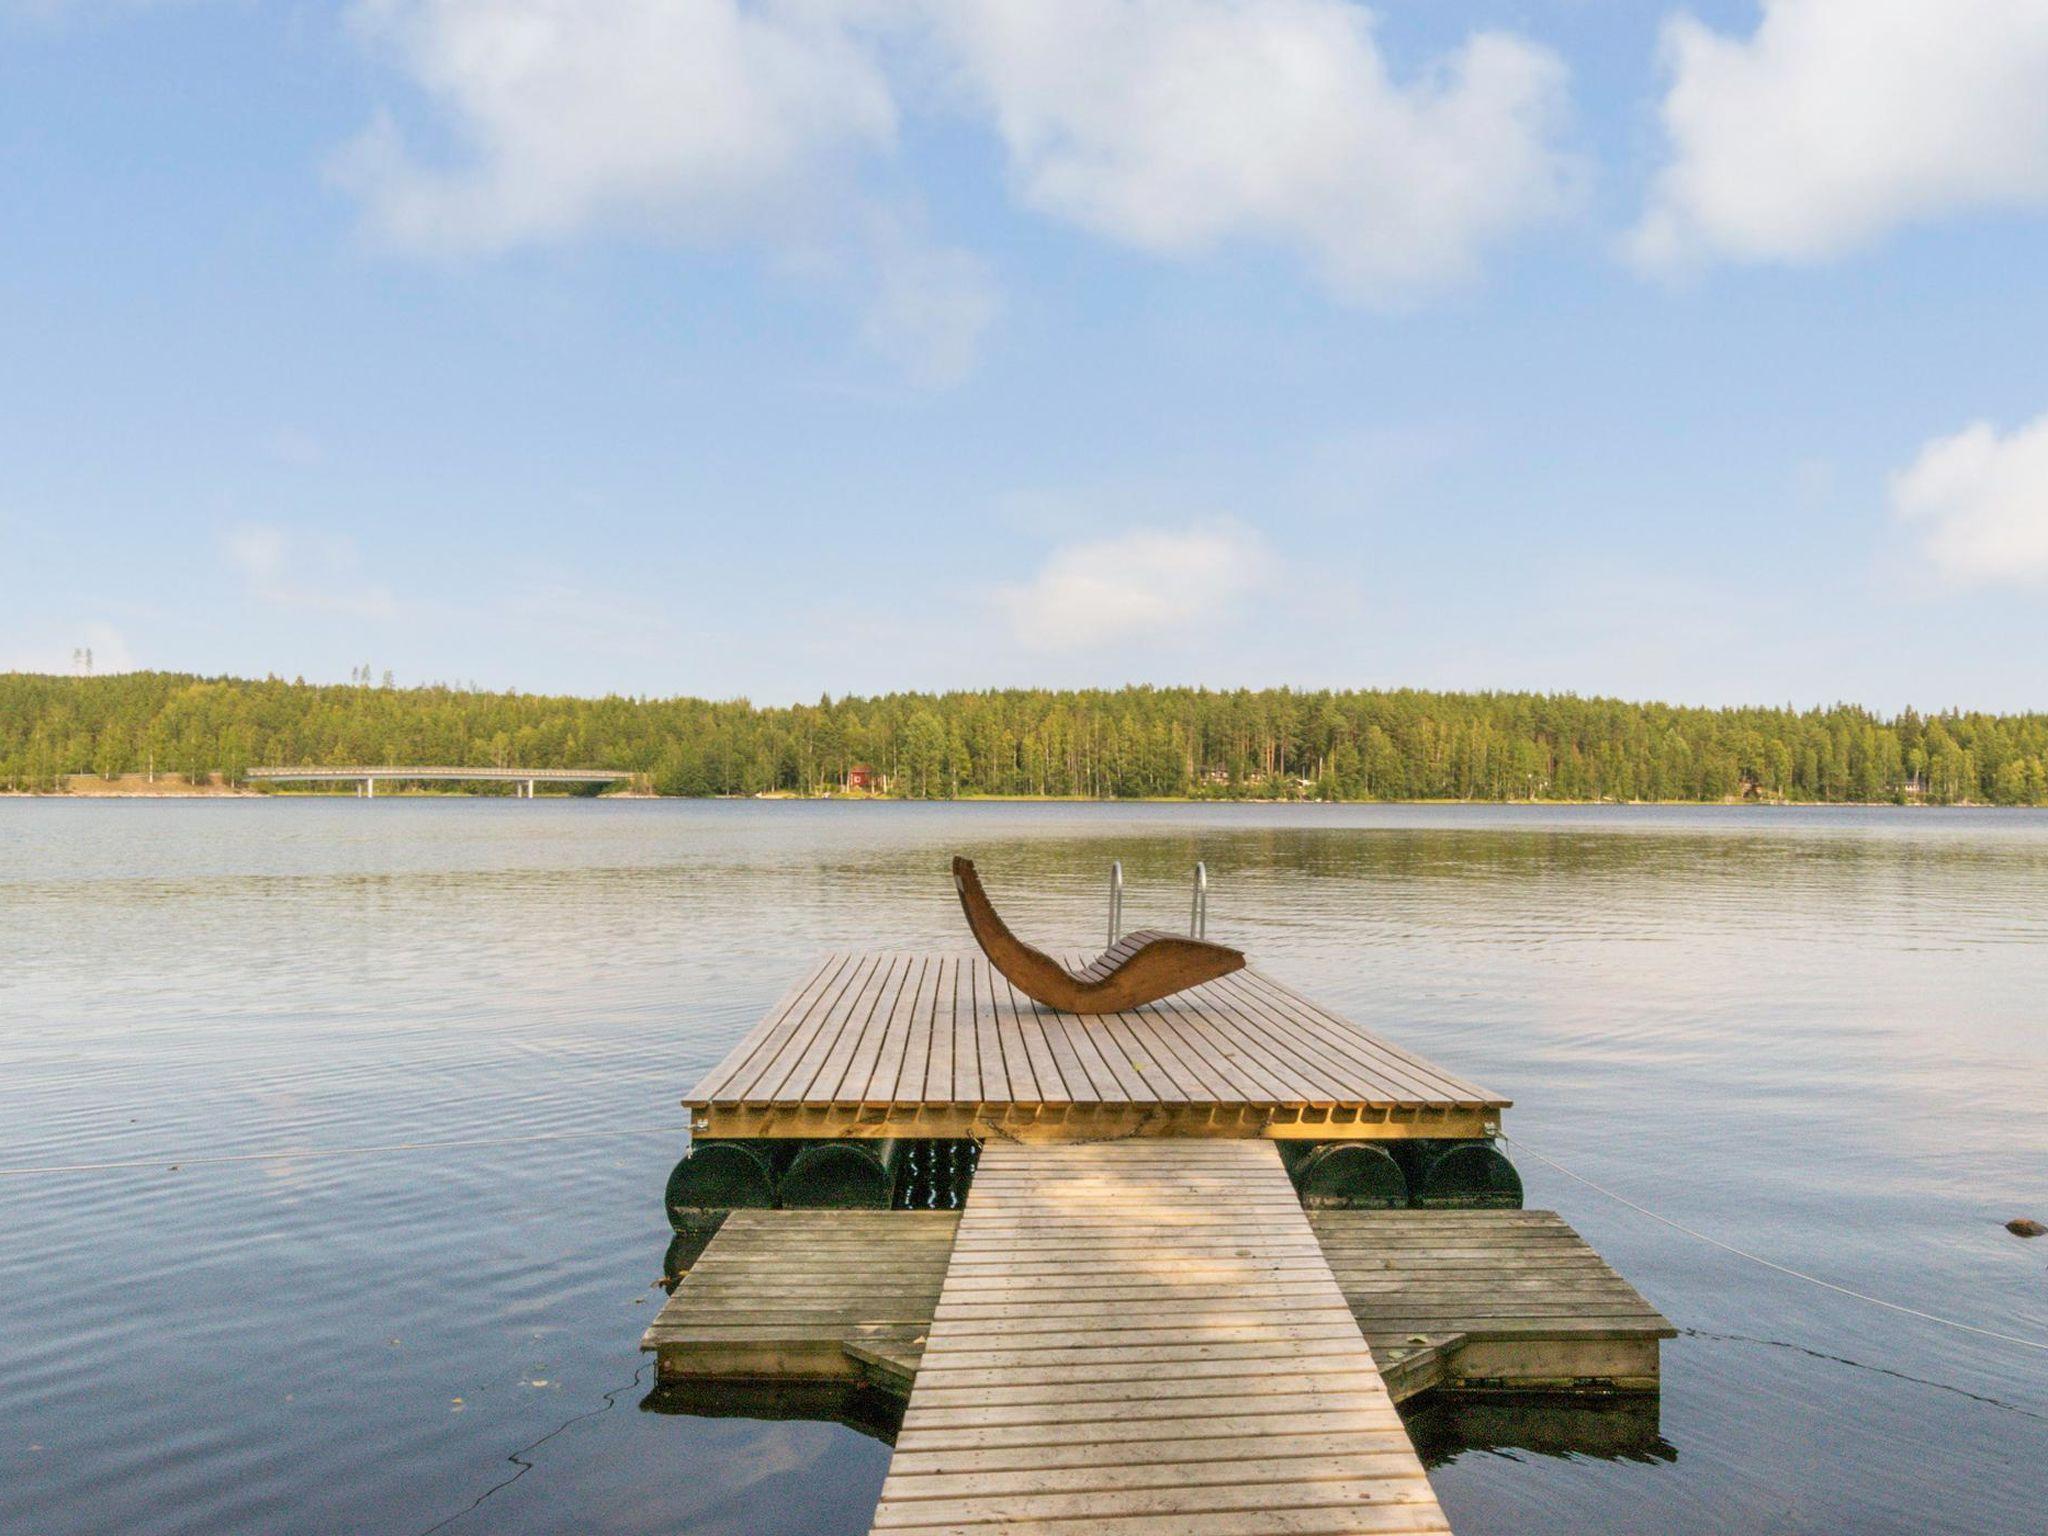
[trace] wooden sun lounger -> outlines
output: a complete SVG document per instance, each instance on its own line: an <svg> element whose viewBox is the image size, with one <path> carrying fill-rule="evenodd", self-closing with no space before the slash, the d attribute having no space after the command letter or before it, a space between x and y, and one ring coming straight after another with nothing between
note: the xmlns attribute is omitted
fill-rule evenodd
<svg viewBox="0 0 2048 1536"><path fill-rule="evenodd" d="M994 968L1022 993L1047 1007L1075 1014L1115 1013L1135 1008L1240 970L1246 963L1242 951L1186 936L1146 930L1125 935L1089 965L1073 973L1048 955L1018 939L995 911L970 860L955 856L952 866L955 884L972 934Z"/></svg>

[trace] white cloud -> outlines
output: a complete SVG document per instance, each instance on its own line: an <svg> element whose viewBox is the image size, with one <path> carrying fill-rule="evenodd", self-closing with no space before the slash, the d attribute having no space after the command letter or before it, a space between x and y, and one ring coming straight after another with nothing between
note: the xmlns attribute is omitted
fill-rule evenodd
<svg viewBox="0 0 2048 1536"><path fill-rule="evenodd" d="M272 524L243 523L228 531L221 543L228 564L243 580L251 596L266 605L303 612L344 615L365 619L387 619L397 616L397 603L386 586L360 580L358 559L353 543L344 537L296 533Z"/></svg>
<svg viewBox="0 0 2048 1536"><path fill-rule="evenodd" d="M1485 245L1567 203L1574 167L1554 144L1565 103L1565 70L1554 54L1506 33L1479 33L1409 83L1391 80L1366 10L1346 0L848 0L357 0L356 29L428 106L419 116L380 112L334 162L335 179L361 201L370 234L394 252L455 259L619 230L685 241L758 243L787 271L852 275L866 338L921 382L950 383L965 373L999 306L989 269L970 254L907 236L919 223L897 149L910 111L938 106L933 77L950 82L949 100L992 118L1011 158L1016 195L1028 206L1149 252L1186 257L1237 241L1296 251L1345 300L1389 304L1470 275Z"/></svg>
<svg viewBox="0 0 2048 1536"><path fill-rule="evenodd" d="M1920 530L1925 554L1941 575L1960 584L2048 582L2048 413L2002 438L1990 424L1981 422L1926 444L1912 465L1892 479L1891 496L1895 514Z"/></svg>
<svg viewBox="0 0 2048 1536"><path fill-rule="evenodd" d="M1765 0L1762 18L1749 38L1725 36L1682 14L1666 21L1662 46L1672 81L1661 111L1671 153L1628 246L1645 266L1670 266L1716 254L1746 261L1814 261L1851 249L1897 226L1968 208L2048 205L2048 5L2027 0Z"/></svg>
<svg viewBox="0 0 2048 1536"><path fill-rule="evenodd" d="M446 114L462 151L452 165L425 164L389 117L377 120L343 157L339 174L364 197L377 231L401 249L452 253L489 252L616 222L648 223L689 236L723 236L800 223L805 204L833 200L837 172L861 154L893 145L898 120L892 93L871 50L849 29L843 6L796 3L751 5L725 0L363 0L357 22Z"/></svg>
<svg viewBox="0 0 2048 1536"><path fill-rule="evenodd" d="M989 109L1007 148L1018 195L1032 207L1146 251L1177 257L1238 240L1298 252L1343 299L1391 303L1470 275L1485 244L1569 204L1575 168L1555 145L1566 102L1566 69L1553 53L1506 33L1479 33L1409 85L1390 79L1366 10L1344 0L937 0L930 12L968 98Z"/></svg>
<svg viewBox="0 0 2048 1536"><path fill-rule="evenodd" d="M361 0L357 24L443 114L454 152L430 160L390 115L380 115L336 161L336 178L362 200L375 237L398 252L438 256L483 255L620 228L691 243L738 241L765 244L790 272L851 276L866 338L920 383L949 384L964 374L997 307L988 270L969 254L909 238L914 221L865 189L866 171L893 154L901 115L877 27L888 14L848 0Z"/></svg>
<svg viewBox="0 0 2048 1536"><path fill-rule="evenodd" d="M1230 524L1207 524L1179 530L1149 529L1071 544L1055 552L1029 585L1000 588L995 596L1018 642L1035 651L1075 650L1121 640L1167 640L1227 622L1241 601L1269 584L1278 565L1258 535Z"/></svg>

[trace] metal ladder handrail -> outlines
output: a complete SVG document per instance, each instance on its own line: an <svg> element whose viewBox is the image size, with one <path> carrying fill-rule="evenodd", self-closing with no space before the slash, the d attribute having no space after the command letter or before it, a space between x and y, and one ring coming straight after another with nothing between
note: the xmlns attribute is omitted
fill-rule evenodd
<svg viewBox="0 0 2048 1536"><path fill-rule="evenodd" d="M1208 893L1208 875L1205 861L1197 861L1194 872L1189 932L1190 937L1201 939L1206 937ZM1123 869L1120 859L1112 862L1109 880L1107 947L1114 947L1121 936L1123 916Z"/></svg>

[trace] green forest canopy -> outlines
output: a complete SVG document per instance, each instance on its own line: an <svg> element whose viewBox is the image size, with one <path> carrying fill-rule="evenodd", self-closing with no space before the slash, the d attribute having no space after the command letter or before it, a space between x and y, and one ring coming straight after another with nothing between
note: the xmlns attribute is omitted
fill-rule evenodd
<svg viewBox="0 0 2048 1536"><path fill-rule="evenodd" d="M0 786L54 789L65 775L154 771L238 782L250 767L372 764L605 768L637 771L664 794L824 793L845 788L865 766L875 792L911 798L999 795L1344 799L1929 801L2040 804L2048 800L2048 715L1904 714L1888 719L1857 707L1705 709L1531 693L1320 692L1132 687L1110 691L1003 690L854 697L784 708L691 699L580 698L416 687L326 686L142 671L96 678L0 673Z"/></svg>

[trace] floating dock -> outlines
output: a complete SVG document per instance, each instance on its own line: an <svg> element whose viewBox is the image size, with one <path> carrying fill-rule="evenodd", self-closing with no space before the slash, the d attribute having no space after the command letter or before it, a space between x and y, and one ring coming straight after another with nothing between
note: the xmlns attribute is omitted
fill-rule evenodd
<svg viewBox="0 0 2048 1536"><path fill-rule="evenodd" d="M1286 1143L1338 1143L1392 1178L1358 1185L1364 1203L1454 1203L1433 1180L1453 1151L1501 1161L1487 1143L1510 1103L1347 1021L1251 968L1123 1013L1076 1016L1018 995L979 955L839 954L822 961L686 1098L698 1147L738 1140L731 1159L792 1190L792 1140L856 1150L901 1197L902 1146L979 1143L960 1210L731 1210L695 1259L643 1340L664 1382L795 1380L858 1383L908 1398L873 1530L907 1536L993 1536L1057 1528L1065 1536L1306 1536L1449 1530L1395 1405L1422 1392L1620 1394L1655 1390L1659 1342L1675 1330L1552 1213L1509 1209L1304 1209L1318 1152ZM1521 1203L1510 1168L1511 1199L1473 1185L1471 1204Z"/></svg>
<svg viewBox="0 0 2048 1536"><path fill-rule="evenodd" d="M1658 1390L1660 1342L1676 1335L1673 1326L1555 1213L1518 1211L1310 1211L1307 1223L1396 1403L1436 1390L1465 1397L1539 1393L1598 1399ZM958 1211L761 1211L734 1211L676 1287L643 1340L663 1381L786 1381L858 1383L906 1398L923 1359L961 1217Z"/></svg>
<svg viewBox="0 0 2048 1536"><path fill-rule="evenodd" d="M979 955L872 953L828 955L685 1099L697 1137L1090 1139L1125 1136L1309 1139L1479 1138L1493 1135L1510 1101L1469 1083L1323 1008L1252 967L1128 1012L1080 1017L1045 1008L1018 993Z"/></svg>

